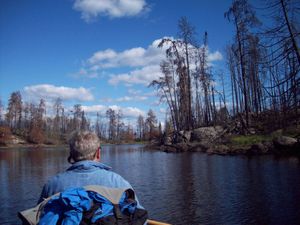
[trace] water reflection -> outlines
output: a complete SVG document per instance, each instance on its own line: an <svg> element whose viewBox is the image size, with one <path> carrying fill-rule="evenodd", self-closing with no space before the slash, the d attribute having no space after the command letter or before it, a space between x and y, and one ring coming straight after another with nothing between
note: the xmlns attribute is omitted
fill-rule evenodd
<svg viewBox="0 0 300 225"><path fill-rule="evenodd" d="M66 151L63 149L57 149L47 148L45 149L17 148L15 149L1 149L0 152L0 198L2 206L1 207L0 218L1 224L16 224L16 211L22 210L25 207L31 207L36 203L43 184L48 178L50 176L61 170L65 169L65 159L59 156Z"/></svg>
<svg viewBox="0 0 300 225"><path fill-rule="evenodd" d="M226 156L226 157L196 153L167 154L163 152L144 150L140 145L107 145L102 148L102 161L126 178L134 187L142 203L149 211L151 218L169 222L173 224L296 224L300 219L300 163L299 158L292 157L282 158L275 158L271 156L254 157ZM45 148L41 149L22 148L18 149L0 149L0 199L2 204L0 214L0 224L17 224L16 212L33 206L38 199L42 186L50 176L66 169L69 165L66 160L68 153L67 148Z"/></svg>

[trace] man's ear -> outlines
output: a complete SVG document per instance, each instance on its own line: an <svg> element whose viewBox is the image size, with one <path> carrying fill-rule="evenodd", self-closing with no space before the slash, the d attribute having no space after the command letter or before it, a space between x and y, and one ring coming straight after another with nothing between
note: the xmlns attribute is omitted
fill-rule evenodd
<svg viewBox="0 0 300 225"><path fill-rule="evenodd" d="M100 161L101 159L101 149L100 146L96 152L95 159L96 161Z"/></svg>

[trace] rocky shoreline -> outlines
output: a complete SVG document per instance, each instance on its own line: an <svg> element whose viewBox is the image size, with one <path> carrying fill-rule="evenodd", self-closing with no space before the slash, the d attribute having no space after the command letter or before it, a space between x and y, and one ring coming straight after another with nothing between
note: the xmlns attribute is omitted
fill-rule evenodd
<svg viewBox="0 0 300 225"><path fill-rule="evenodd" d="M57 143L42 144L30 143L23 138L20 137L16 135L11 135L8 141L5 143L0 144L0 149L15 148L28 148L26 147L34 148L49 147L66 146L67 146L66 144L62 143Z"/></svg>
<svg viewBox="0 0 300 225"><path fill-rule="evenodd" d="M168 136L159 142L153 142L147 147L155 148L166 152L170 152L174 153L179 152L201 152L209 154L228 155L251 155L274 154L284 154L282 155L291 154L300 155L300 138L285 136L282 132L278 132L273 137L269 136L263 140L253 141L256 143L243 144L233 143L230 138L233 137L225 131L221 126L217 126L215 127L204 127L191 131L179 132L175 138L176 143L172 142L172 137ZM246 135L234 136L236 137L251 138L251 135L245 136Z"/></svg>

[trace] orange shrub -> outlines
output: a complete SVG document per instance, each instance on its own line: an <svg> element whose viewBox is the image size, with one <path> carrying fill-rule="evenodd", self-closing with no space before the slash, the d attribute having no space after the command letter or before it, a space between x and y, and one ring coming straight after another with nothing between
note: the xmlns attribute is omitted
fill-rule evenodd
<svg viewBox="0 0 300 225"><path fill-rule="evenodd" d="M12 136L10 128L7 126L0 126L0 145L5 145L9 143L12 137L11 134Z"/></svg>

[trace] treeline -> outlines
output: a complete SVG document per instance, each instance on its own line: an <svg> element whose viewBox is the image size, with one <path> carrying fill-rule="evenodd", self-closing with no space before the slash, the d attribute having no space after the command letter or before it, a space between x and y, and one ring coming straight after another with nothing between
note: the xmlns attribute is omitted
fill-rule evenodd
<svg viewBox="0 0 300 225"><path fill-rule="evenodd" d="M156 87L162 99L167 103L169 111L169 121L176 132L183 130L191 130L199 127L219 124L227 125L236 119L242 127L242 133L248 133L251 127L259 127L266 130L270 130L286 126L292 121L299 119L300 93L300 82L299 78L300 62L299 50L300 32L300 2L291 0L269 0L262 3L255 8L265 15L258 18L254 7L246 0L234 0L224 16L234 27L235 32L232 43L226 47L226 54L228 69L228 73L218 71L209 63L208 52L208 32L204 33L201 45L197 40L195 28L188 21L185 17L181 18L178 23L178 39L163 39L157 47L166 48L166 59L162 61L160 66L163 76L152 82L150 86ZM225 80L231 80L230 89L225 87ZM219 84L217 89L215 83Z"/></svg>
<svg viewBox="0 0 300 225"><path fill-rule="evenodd" d="M51 107L46 107L45 99L41 99L39 103L35 104L22 101L22 97L19 91L12 93L8 101L8 106L4 115L4 107L0 100L0 144L4 144L8 142L12 134L22 137L30 143L41 144L55 144L66 143L69 134L74 130L91 131L96 132L100 139L105 142L116 143L139 141L148 141L157 137L162 134L160 122L158 123L155 113L150 109L145 118L141 115L137 118L136 126L132 126L124 122L124 118L121 110L116 110L109 108L104 115L97 114L96 118L92 120L88 117L80 104L75 104L71 110L66 110L61 99L57 98L54 102Z"/></svg>
<svg viewBox="0 0 300 225"><path fill-rule="evenodd" d="M234 35L232 41L226 48L226 59L228 71L218 71L209 60L209 52L208 48L209 34L206 32L199 38L193 25L184 17L178 21L178 36L176 39L164 38L157 46L166 50L166 56L160 65L162 76L151 82L150 86L156 88L162 100L168 105L167 120L165 121L164 132L168 133L194 129L203 126L239 124L241 133L248 134L252 128L262 131L269 131L288 126L299 120L300 110L300 52L299 48L300 36L300 2L296 0L273 0L261 1L259 5L253 6L246 0L234 0L224 16L234 28ZM54 142L53 140L65 140L68 133L74 130L93 130L104 140L111 142L121 142L125 140L150 140L162 136L163 131L151 109L145 117L139 115L135 127L129 124L125 124L121 111L108 109L104 115L97 114L95 121L88 118L80 105L74 105L73 110L66 113L60 98L53 103L54 115L50 116L46 111L45 101L41 100L39 104L23 103L19 92L13 92L10 98L5 116L2 112L3 107L0 103L0 121L2 126L6 125L11 131L24 137L31 142L37 143ZM226 83L230 83L230 88L226 87Z"/></svg>

